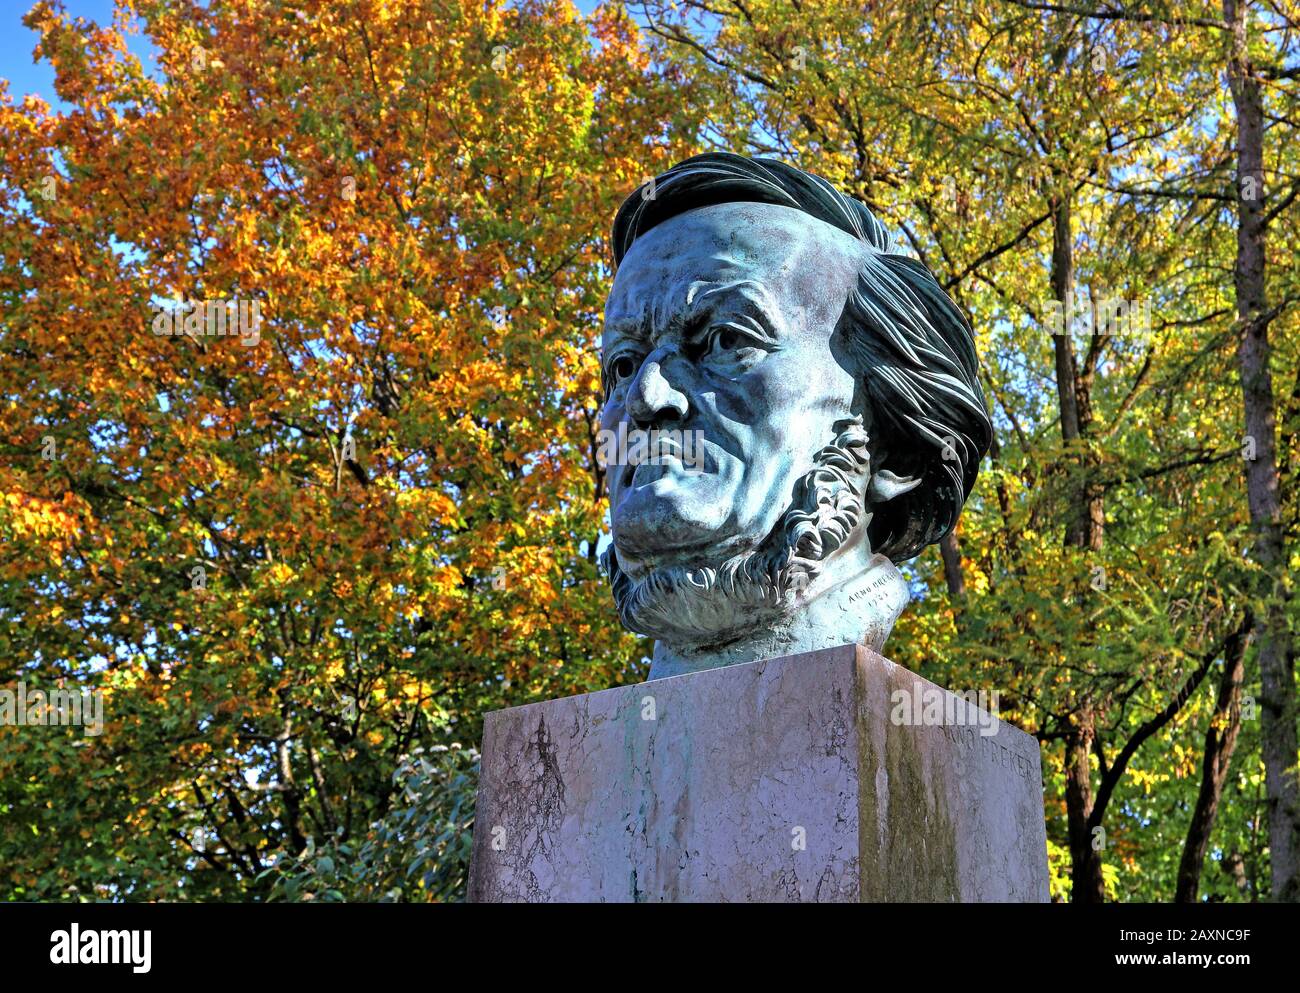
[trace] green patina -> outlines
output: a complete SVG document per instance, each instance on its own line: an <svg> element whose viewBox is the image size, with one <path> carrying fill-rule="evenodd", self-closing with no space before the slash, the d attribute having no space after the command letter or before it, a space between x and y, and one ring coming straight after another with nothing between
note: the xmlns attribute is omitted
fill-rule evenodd
<svg viewBox="0 0 1300 993"><path fill-rule="evenodd" d="M856 666L855 695L858 747L858 783L860 901L867 902L952 902L960 900L955 819L948 809L942 782L929 782L920 742L921 728L892 725L885 709L872 716L867 709L889 699L893 689L919 680L901 667L885 674L859 658ZM888 776L888 798L883 844L879 826L880 802L876 787L876 774L882 763ZM869 727L882 719L886 730L884 755L878 755ZM871 681L886 681L884 693L871 694Z"/></svg>

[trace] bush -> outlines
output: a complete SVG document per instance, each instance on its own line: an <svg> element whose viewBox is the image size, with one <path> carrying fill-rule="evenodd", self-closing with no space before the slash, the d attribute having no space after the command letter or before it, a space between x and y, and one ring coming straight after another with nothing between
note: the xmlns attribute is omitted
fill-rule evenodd
<svg viewBox="0 0 1300 993"><path fill-rule="evenodd" d="M403 758L393 777L395 790L387 814L371 825L364 839L332 838L321 844L310 838L307 848L295 859L283 859L262 875L274 875L270 899L286 901L443 902L464 900L471 849L474 804L479 772L479 752L454 745L417 748Z"/></svg>

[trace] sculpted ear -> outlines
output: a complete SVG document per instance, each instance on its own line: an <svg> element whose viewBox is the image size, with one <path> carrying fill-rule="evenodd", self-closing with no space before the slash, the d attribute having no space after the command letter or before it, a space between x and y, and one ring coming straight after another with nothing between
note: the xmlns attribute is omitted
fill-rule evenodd
<svg viewBox="0 0 1300 993"><path fill-rule="evenodd" d="M874 504L886 502L909 492L918 486L922 481L921 477L900 477L888 470L883 469L872 474L868 490L869 501Z"/></svg>

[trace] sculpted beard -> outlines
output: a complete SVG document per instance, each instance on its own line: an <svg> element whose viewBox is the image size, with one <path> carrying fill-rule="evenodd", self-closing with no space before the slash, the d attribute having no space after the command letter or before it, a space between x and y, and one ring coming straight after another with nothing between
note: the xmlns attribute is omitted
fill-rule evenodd
<svg viewBox="0 0 1300 993"><path fill-rule="evenodd" d="M613 544L602 555L622 622L629 629L673 643L695 645L720 644L753 631L756 623L772 622L794 611L798 594L820 574L823 561L841 547L857 528L866 528L872 516L866 509L865 495L870 478L869 440L860 417L835 422L836 438L815 455L813 467L796 482L793 501L760 546L729 558L718 567L673 565L657 568L638 580L621 570Z"/></svg>

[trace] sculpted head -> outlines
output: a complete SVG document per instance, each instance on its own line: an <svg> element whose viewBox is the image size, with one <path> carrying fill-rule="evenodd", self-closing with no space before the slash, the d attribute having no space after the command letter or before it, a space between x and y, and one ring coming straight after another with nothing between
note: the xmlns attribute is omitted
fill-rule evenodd
<svg viewBox="0 0 1300 993"><path fill-rule="evenodd" d="M603 437L650 439L651 445L617 446L606 464L613 541L605 560L624 625L659 640L652 677L852 641L881 644L907 596L892 562L907 559L952 530L990 439L970 325L922 265L891 251L887 233L866 208L816 177L778 162L715 153L688 159L654 181L652 197L639 190L619 210L613 231L617 273L606 308L601 360L604 389Z"/></svg>

